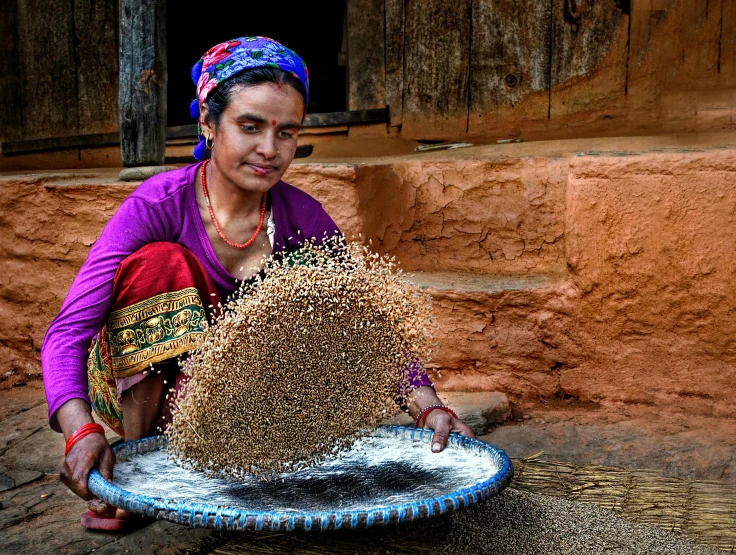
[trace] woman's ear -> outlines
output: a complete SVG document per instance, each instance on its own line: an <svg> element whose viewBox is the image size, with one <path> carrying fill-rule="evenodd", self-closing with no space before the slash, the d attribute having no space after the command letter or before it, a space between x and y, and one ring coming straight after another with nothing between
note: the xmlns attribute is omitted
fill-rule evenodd
<svg viewBox="0 0 736 555"><path fill-rule="evenodd" d="M210 119L209 110L207 104L200 104L200 126L202 133L204 137L209 139L214 142L215 138L215 127L212 123Z"/></svg>

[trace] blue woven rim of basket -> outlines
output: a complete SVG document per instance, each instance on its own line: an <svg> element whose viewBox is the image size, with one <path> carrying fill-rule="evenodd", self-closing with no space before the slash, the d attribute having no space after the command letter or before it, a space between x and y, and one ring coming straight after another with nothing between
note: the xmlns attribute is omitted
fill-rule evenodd
<svg viewBox="0 0 736 555"><path fill-rule="evenodd" d="M510 483L513 477L513 466L504 451L482 441L450 433L448 444L470 449L494 459L499 468L496 474L483 482L442 496L411 503L349 511L312 513L258 512L204 503L178 502L130 493L105 480L96 469L91 471L88 487L93 494L107 503L132 512L189 526L229 530L266 530L270 531L323 530L358 528L397 523L435 516L474 505L499 493ZM166 445L166 439L163 435L121 443L113 448L114 453L123 460L133 454L147 452ZM412 441L430 442L433 430L403 426L379 426L372 434L378 437L403 436Z"/></svg>

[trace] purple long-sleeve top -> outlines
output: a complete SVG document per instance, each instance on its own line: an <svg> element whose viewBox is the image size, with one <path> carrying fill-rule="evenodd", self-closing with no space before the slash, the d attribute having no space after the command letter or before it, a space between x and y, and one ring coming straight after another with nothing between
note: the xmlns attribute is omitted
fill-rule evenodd
<svg viewBox="0 0 736 555"><path fill-rule="evenodd" d="M45 336L41 352L44 383L51 427L60 432L55 413L64 403L77 397L89 402L86 363L91 340L105 324L112 305L113 278L121 261L150 242L173 242L186 247L200 260L223 299L235 291L240 282L223 267L210 244L197 204L194 184L199 164L191 165L157 175L143 182L121 205L102 231L72 284L59 312L50 325ZM271 190L271 207L275 230L273 252L297 250L304 238L321 238L339 233L339 229L316 199L280 180ZM412 371L409 378L412 387L432 384L424 371Z"/></svg>

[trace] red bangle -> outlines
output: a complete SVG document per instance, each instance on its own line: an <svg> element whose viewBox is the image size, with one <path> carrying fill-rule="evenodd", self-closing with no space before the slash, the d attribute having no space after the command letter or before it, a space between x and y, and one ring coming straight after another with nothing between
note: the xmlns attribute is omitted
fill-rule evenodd
<svg viewBox="0 0 736 555"><path fill-rule="evenodd" d="M84 437L92 433L96 433L105 434L104 428L100 424L94 423L89 423L84 425L83 425L73 432L66 441L65 456L67 456L69 452L76 443Z"/></svg>
<svg viewBox="0 0 736 555"><path fill-rule="evenodd" d="M423 427L427 417L433 410L440 410L447 413L451 414L454 418L458 418L457 414L453 410L446 406L442 405L430 405L422 410L417 417L416 422L416 427Z"/></svg>

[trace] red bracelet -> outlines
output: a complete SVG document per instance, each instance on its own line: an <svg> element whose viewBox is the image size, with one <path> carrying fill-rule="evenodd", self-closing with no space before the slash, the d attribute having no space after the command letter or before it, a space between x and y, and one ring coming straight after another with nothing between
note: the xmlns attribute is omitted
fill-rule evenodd
<svg viewBox="0 0 736 555"><path fill-rule="evenodd" d="M417 417L416 422L416 427L423 427L427 417L433 410L440 410L447 413L451 414L454 418L458 418L457 414L453 410L446 406L442 405L430 405L422 410Z"/></svg>
<svg viewBox="0 0 736 555"><path fill-rule="evenodd" d="M104 428L100 424L94 423L89 423L84 425L83 425L73 432L66 441L65 456L67 456L69 452L76 443L84 437L90 434L95 433L105 434Z"/></svg>

